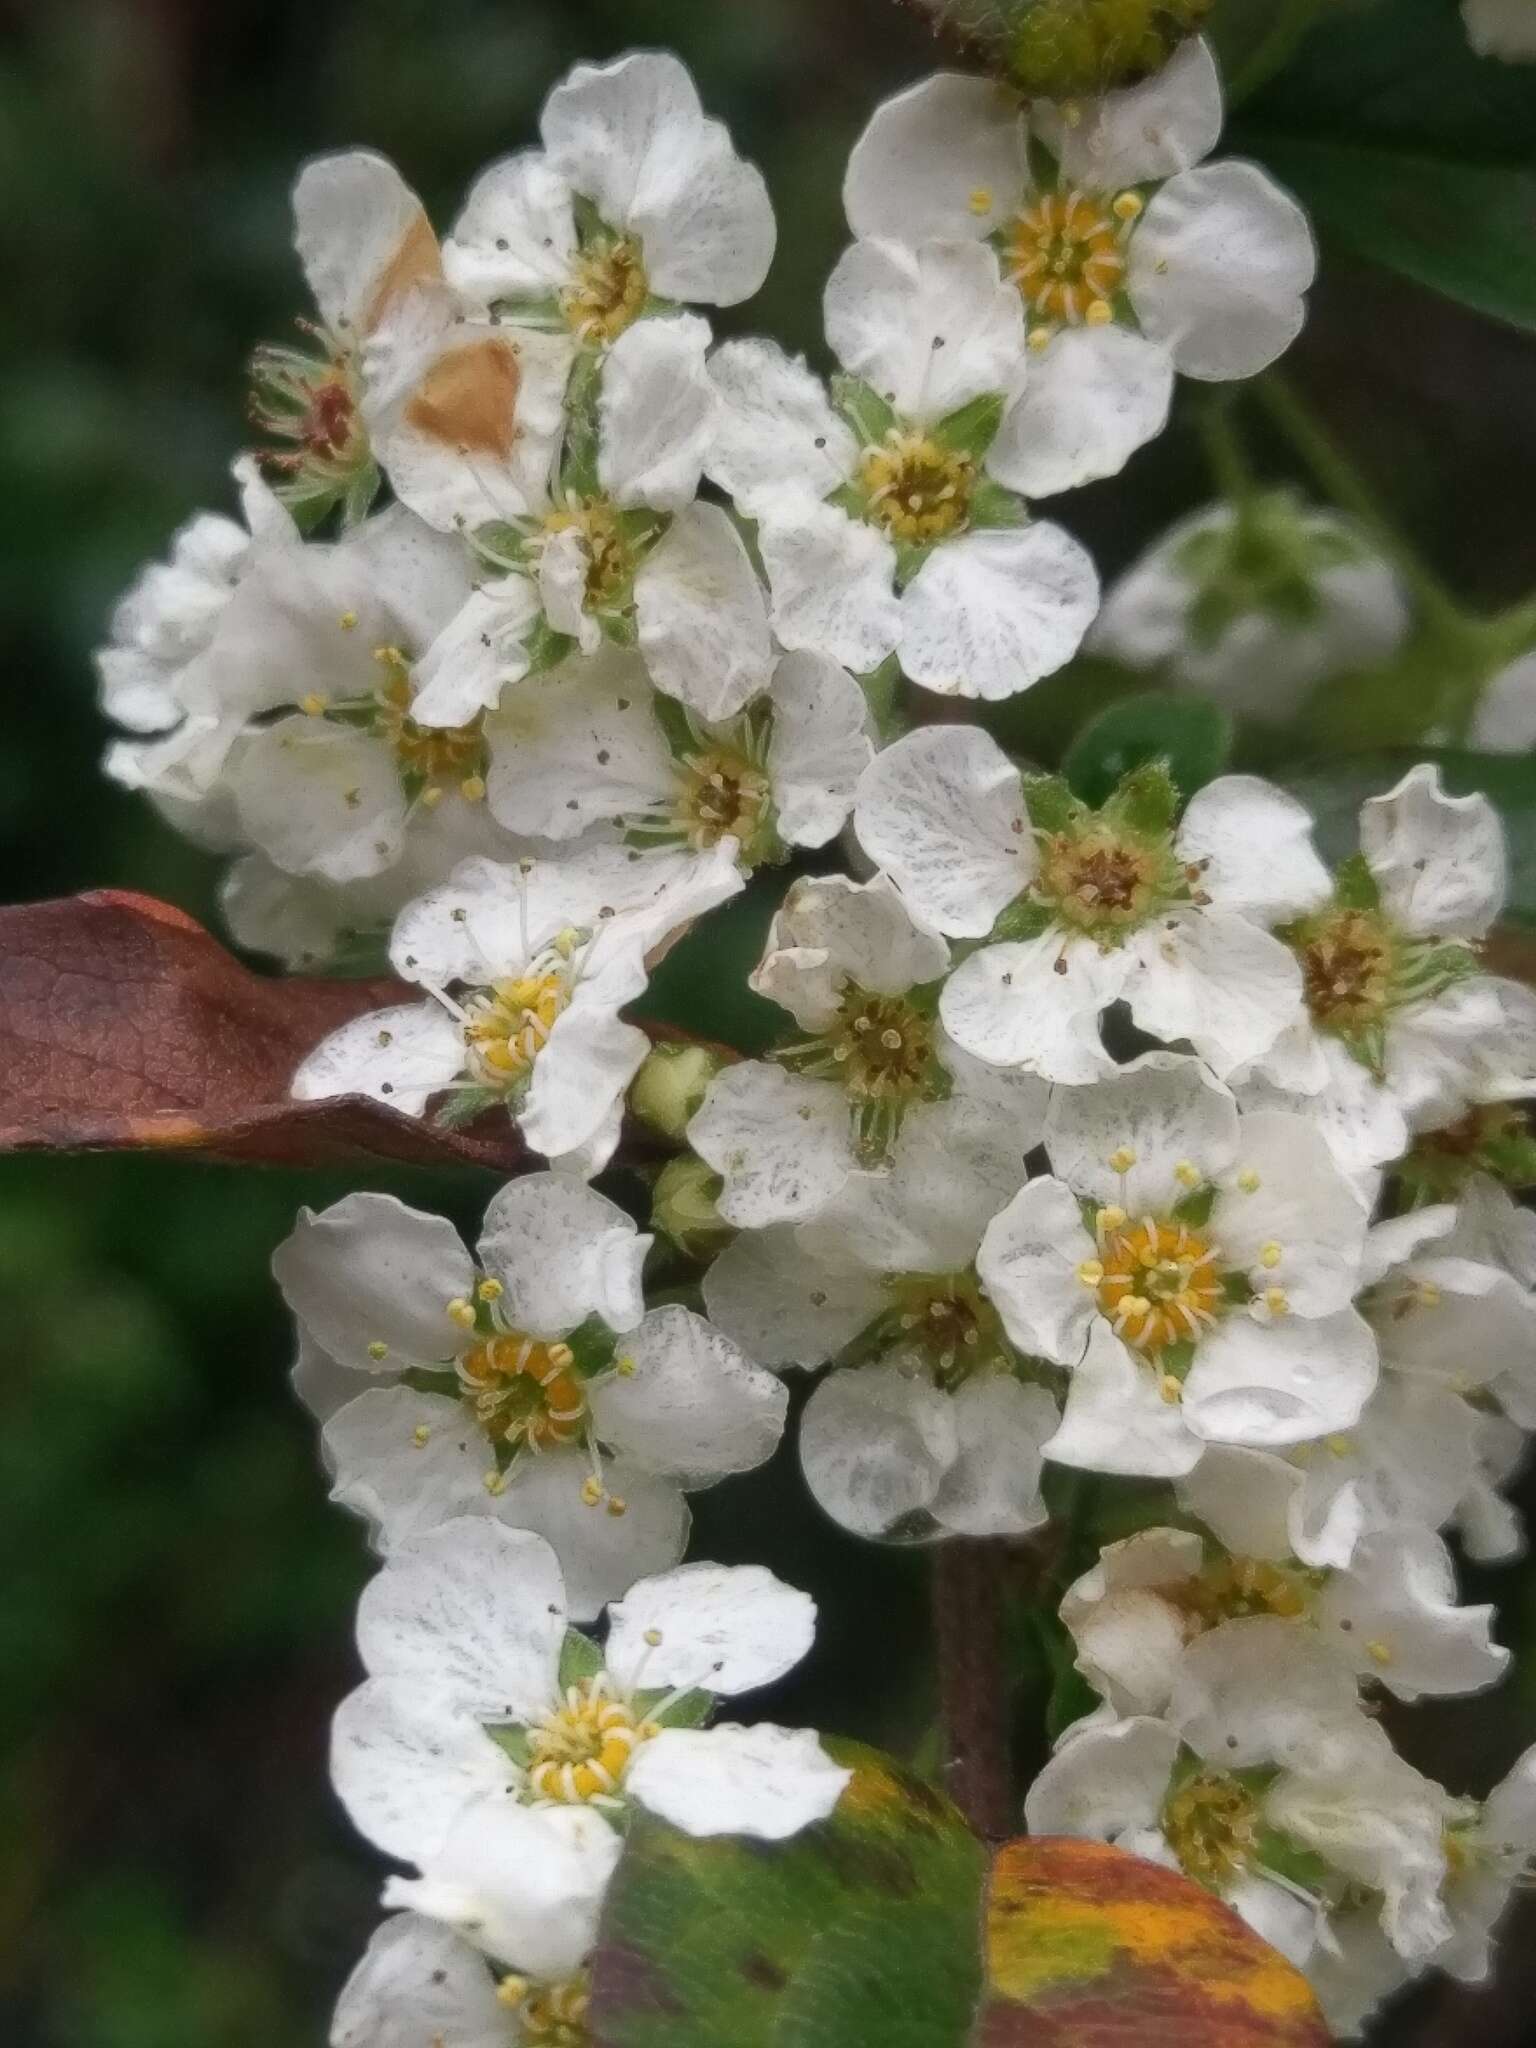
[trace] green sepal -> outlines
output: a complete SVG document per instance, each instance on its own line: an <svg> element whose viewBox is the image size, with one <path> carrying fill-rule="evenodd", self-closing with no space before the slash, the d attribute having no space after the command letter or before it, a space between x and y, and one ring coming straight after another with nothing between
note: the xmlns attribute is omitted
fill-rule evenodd
<svg viewBox="0 0 1536 2048"><path fill-rule="evenodd" d="M1341 863L1335 874L1334 899L1339 908L1373 912L1380 907L1380 888L1364 855L1358 852L1351 855Z"/></svg>
<svg viewBox="0 0 1536 2048"><path fill-rule="evenodd" d="M1266 1827L1260 1830L1255 1848L1254 1862L1256 1870L1266 1875L1273 1874L1313 1897L1327 1898L1330 1887L1338 1883L1338 1875L1324 1858L1278 1829Z"/></svg>
<svg viewBox="0 0 1536 2048"><path fill-rule="evenodd" d="M555 630L542 615L526 645L529 677L557 668L572 655L577 645L574 637Z"/></svg>
<svg viewBox="0 0 1536 2048"><path fill-rule="evenodd" d="M578 352L567 383L566 398L567 425L560 472L561 484L566 494L589 498L600 493L598 406L604 357L598 350L583 348Z"/></svg>
<svg viewBox="0 0 1536 2048"><path fill-rule="evenodd" d="M1254 1288L1247 1275L1239 1272L1227 1272L1221 1278L1221 1288L1224 1301L1231 1306L1244 1306L1254 1299Z"/></svg>
<svg viewBox="0 0 1536 2048"><path fill-rule="evenodd" d="M1044 773L1027 773L1021 776L1023 795L1031 826L1038 831L1054 833L1070 829L1083 815L1084 807L1063 776Z"/></svg>
<svg viewBox="0 0 1536 2048"><path fill-rule="evenodd" d="M568 1627L562 1642L558 1668L558 1682L561 1690L593 1679L604 1670L604 1655L600 1646L580 1630Z"/></svg>
<svg viewBox="0 0 1536 2048"><path fill-rule="evenodd" d="M520 568L528 562L531 552L528 536L509 522L491 521L466 534L466 539L478 558L499 571L509 567Z"/></svg>
<svg viewBox="0 0 1536 2048"><path fill-rule="evenodd" d="M855 678L865 695L877 739L887 744L907 729L901 703L903 675L899 661L893 653L874 669Z"/></svg>
<svg viewBox="0 0 1536 2048"><path fill-rule="evenodd" d="M1171 832L1180 807L1180 794L1167 759L1160 758L1146 761L1125 775L1103 808L1104 813L1139 836L1159 837Z"/></svg>
<svg viewBox="0 0 1536 2048"><path fill-rule="evenodd" d="M448 1095L433 1113L432 1121L439 1129L452 1130L463 1128L505 1101L506 1097L502 1091L486 1087L461 1086Z"/></svg>
<svg viewBox="0 0 1536 2048"><path fill-rule="evenodd" d="M979 478L973 487L970 500L969 524L972 529L1017 529L1029 522L1029 507L1022 497L991 479Z"/></svg>
<svg viewBox="0 0 1536 2048"><path fill-rule="evenodd" d="M1033 188L1041 192L1054 191L1059 181L1060 169L1057 157L1030 124L1027 130L1026 150L1030 181Z"/></svg>
<svg viewBox="0 0 1536 2048"><path fill-rule="evenodd" d="M456 1399L460 1391L458 1378L451 1368L435 1369L424 1366L411 1366L400 1375L400 1383L418 1392Z"/></svg>
<svg viewBox="0 0 1536 2048"><path fill-rule="evenodd" d="M1030 897L1021 897L1000 912L988 937L990 943L1026 942L1038 937L1052 925L1052 913L1045 905Z"/></svg>
<svg viewBox="0 0 1536 2048"><path fill-rule="evenodd" d="M611 239L613 232L592 200L579 192L574 192L571 201L573 219L579 244L585 247L597 241Z"/></svg>
<svg viewBox="0 0 1536 2048"><path fill-rule="evenodd" d="M1180 1223L1197 1228L1203 1227L1209 1220L1217 1193L1216 1187L1211 1183L1205 1183L1186 1194L1173 1206L1172 1215Z"/></svg>
<svg viewBox="0 0 1536 2048"><path fill-rule="evenodd" d="M675 699L659 691L654 697L652 705L653 714L673 755L679 759L694 751L699 744L699 732L687 710Z"/></svg>
<svg viewBox="0 0 1536 2048"><path fill-rule="evenodd" d="M832 405L856 435L862 447L874 446L882 442L897 420L891 404L863 380L844 373L832 376L830 387Z"/></svg>
<svg viewBox="0 0 1536 2048"><path fill-rule="evenodd" d="M619 611L605 610L595 614L602 635L611 644L624 649L632 649L638 645L638 625L635 613L630 610Z"/></svg>
<svg viewBox="0 0 1536 2048"><path fill-rule="evenodd" d="M508 295L495 301L492 308L493 314L509 325L537 332L565 332L568 324L558 296L552 293L521 293Z"/></svg>
<svg viewBox="0 0 1536 2048"><path fill-rule="evenodd" d="M944 448L979 459L987 452L996 437L1007 401L1002 393L982 393L940 420L930 430L933 439Z"/></svg>
<svg viewBox="0 0 1536 2048"><path fill-rule="evenodd" d="M667 1696L666 1691L656 1690L640 1692L635 1697L635 1705L642 1718L655 1720L659 1726L674 1728L697 1728L707 1724L716 1707L716 1697L708 1691L695 1689L683 1694L661 1713L654 1711Z"/></svg>
<svg viewBox="0 0 1536 2048"><path fill-rule="evenodd" d="M522 1727L507 1725L486 1727L484 1732L520 1769L527 1770L532 1762L532 1752L527 1730Z"/></svg>
<svg viewBox="0 0 1536 2048"><path fill-rule="evenodd" d="M1157 1355L1157 1362L1163 1376L1175 1378L1181 1385L1187 1377L1194 1364L1196 1347L1193 1340L1186 1339L1165 1347Z"/></svg>
<svg viewBox="0 0 1536 2048"><path fill-rule="evenodd" d="M612 1365L620 1339L599 1316L593 1314L563 1340L572 1352L577 1371L584 1377L591 1377L607 1371Z"/></svg>

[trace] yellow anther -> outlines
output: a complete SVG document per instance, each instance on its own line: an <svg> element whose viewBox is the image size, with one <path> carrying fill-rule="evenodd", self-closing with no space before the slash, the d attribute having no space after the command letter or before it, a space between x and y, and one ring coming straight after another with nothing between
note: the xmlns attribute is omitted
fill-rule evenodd
<svg viewBox="0 0 1536 2048"><path fill-rule="evenodd" d="M368 1344L367 1349L369 1357L378 1363L388 1356L389 1346L382 1340L374 1340Z"/></svg>
<svg viewBox="0 0 1536 2048"><path fill-rule="evenodd" d="M350 609L341 613L338 622L342 630L347 631L355 629L358 623L358 615L356 611Z"/></svg>
<svg viewBox="0 0 1536 2048"><path fill-rule="evenodd" d="M1264 1290L1261 1298L1270 1315L1279 1316L1284 1315L1288 1309L1288 1299L1284 1290L1276 1285Z"/></svg>
<svg viewBox="0 0 1536 2048"><path fill-rule="evenodd" d="M299 708L307 716L318 717L323 715L327 707L326 699L317 693L310 692L300 699Z"/></svg>
<svg viewBox="0 0 1536 2048"><path fill-rule="evenodd" d="M633 1377L637 1370L637 1362L631 1354L621 1354L614 1359L614 1370L621 1377Z"/></svg>
<svg viewBox="0 0 1536 2048"><path fill-rule="evenodd" d="M1365 1645L1367 1653L1373 1662L1382 1668L1393 1663L1393 1653L1389 1644L1379 1639L1373 1639Z"/></svg>
<svg viewBox="0 0 1536 2048"><path fill-rule="evenodd" d="M1109 324L1113 319L1113 308L1109 301L1099 298L1090 301L1084 312L1084 323L1092 328Z"/></svg>
<svg viewBox="0 0 1536 2048"><path fill-rule="evenodd" d="M472 775L463 779L458 788L463 800L469 803L478 803L484 800L487 786L484 778L478 775Z"/></svg>
<svg viewBox="0 0 1536 2048"><path fill-rule="evenodd" d="M464 1298L454 1298L448 1302L446 1312L450 1320L460 1327L466 1329L474 1329L476 1322L476 1312L472 1304Z"/></svg>
<svg viewBox="0 0 1536 2048"><path fill-rule="evenodd" d="M1353 1449L1352 1441L1348 1437L1341 1434L1334 1434L1325 1439L1326 1447L1330 1453L1336 1457L1345 1457L1351 1454Z"/></svg>
<svg viewBox="0 0 1536 2048"><path fill-rule="evenodd" d="M484 1489L489 1495L496 1497L505 1492L508 1483L505 1475L499 1471L493 1470L485 1474L483 1480Z"/></svg>
<svg viewBox="0 0 1536 2048"><path fill-rule="evenodd" d="M652 1648L660 1646L663 1640L662 1631L654 1627L644 1631L644 1641Z"/></svg>
<svg viewBox="0 0 1536 2048"><path fill-rule="evenodd" d="M583 1481L580 1496L584 1504L590 1507L595 1507L601 1503L604 1493L601 1481L594 1476L590 1476Z"/></svg>
<svg viewBox="0 0 1536 2048"><path fill-rule="evenodd" d="M1127 1221L1127 1212L1120 1206L1111 1204L1097 1209L1096 1222L1099 1231L1114 1231Z"/></svg>
<svg viewBox="0 0 1536 2048"><path fill-rule="evenodd" d="M1259 1256L1261 1265L1267 1269L1272 1269L1279 1265L1283 1256L1283 1248L1277 1241L1269 1241L1261 1248Z"/></svg>
<svg viewBox="0 0 1536 2048"><path fill-rule="evenodd" d="M431 784L422 791L419 800L424 808L431 810L437 808L443 800L444 792L442 785L438 784Z"/></svg>
<svg viewBox="0 0 1536 2048"><path fill-rule="evenodd" d="M1258 1173L1252 1168L1244 1168L1237 1174L1236 1183L1241 1192L1249 1194L1257 1191L1261 1184L1261 1179Z"/></svg>
<svg viewBox="0 0 1536 2048"><path fill-rule="evenodd" d="M526 1978L510 1973L501 1979L497 1987L496 1996L499 2003L515 2009L524 2003L530 1990L530 1984Z"/></svg>
<svg viewBox="0 0 1536 2048"><path fill-rule="evenodd" d="M973 188L968 197L968 207L974 215L983 216L993 208L994 196L990 187L978 186Z"/></svg>
<svg viewBox="0 0 1536 2048"><path fill-rule="evenodd" d="M417 1424L412 1433L412 1441L417 1448L423 1448L429 1443L432 1433L430 1427L425 1424Z"/></svg>
<svg viewBox="0 0 1536 2048"><path fill-rule="evenodd" d="M1180 1401L1182 1390L1181 1385L1176 1376L1169 1374L1162 1377L1159 1384L1159 1392L1164 1402L1171 1405Z"/></svg>
<svg viewBox="0 0 1536 2048"><path fill-rule="evenodd" d="M609 1496L606 1503L607 1512L611 1516L617 1518L624 1516L627 1512L627 1501L620 1496Z"/></svg>
<svg viewBox="0 0 1536 2048"><path fill-rule="evenodd" d="M478 1283L476 1294L480 1300L489 1303L500 1299L504 1292L503 1284L494 1278L488 1277Z"/></svg>
<svg viewBox="0 0 1536 2048"><path fill-rule="evenodd" d="M1070 129L1080 126L1083 118L1083 109L1078 101L1065 101L1060 104L1059 113L1064 126Z"/></svg>
<svg viewBox="0 0 1536 2048"><path fill-rule="evenodd" d="M1054 330L1048 325L1040 324L1029 329L1027 336L1027 347L1037 353L1047 348L1053 337Z"/></svg>
<svg viewBox="0 0 1536 2048"><path fill-rule="evenodd" d="M1200 1184L1202 1177L1199 1169L1192 1161L1183 1160L1174 1165L1174 1177L1185 1189L1194 1189Z"/></svg>
<svg viewBox="0 0 1536 2048"><path fill-rule="evenodd" d="M1136 1163L1137 1155L1134 1149L1127 1145L1123 1145L1110 1155L1107 1163L1112 1171L1119 1175L1125 1175Z"/></svg>
<svg viewBox="0 0 1536 2048"><path fill-rule="evenodd" d="M1095 1260L1085 1260L1077 1266L1077 1278L1083 1284L1091 1288L1098 1288L1104 1277L1104 1268L1102 1262Z"/></svg>
<svg viewBox="0 0 1536 2048"><path fill-rule="evenodd" d="M1442 1298L1441 1290L1433 1282L1419 1282L1415 1290L1416 1297L1420 1306L1430 1308L1440 1305Z"/></svg>
<svg viewBox="0 0 1536 2048"><path fill-rule="evenodd" d="M1140 194L1132 190L1126 190L1118 194L1112 204L1112 210L1120 220L1129 222L1138 218L1143 211L1145 203Z"/></svg>

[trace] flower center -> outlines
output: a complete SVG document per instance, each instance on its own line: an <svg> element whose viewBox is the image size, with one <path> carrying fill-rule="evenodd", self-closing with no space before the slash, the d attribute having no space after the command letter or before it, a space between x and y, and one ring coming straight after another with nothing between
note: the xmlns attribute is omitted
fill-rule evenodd
<svg viewBox="0 0 1536 2048"><path fill-rule="evenodd" d="M771 825L771 782L766 770L729 744L714 744L683 756L681 782L676 809L676 821L693 850L706 850L727 836L735 837L746 849Z"/></svg>
<svg viewBox="0 0 1536 2048"><path fill-rule="evenodd" d="M1112 200L1073 191L1044 193L1007 231L1004 247L1005 266L1034 317L1051 325L1104 324L1113 318L1113 297L1122 285L1127 267L1122 243L1125 229L1142 209L1136 193L1122 193Z"/></svg>
<svg viewBox="0 0 1536 2048"><path fill-rule="evenodd" d="M1206 1566L1198 1575L1171 1591L1171 1597L1206 1629L1231 1619L1265 1615L1297 1620L1309 1611L1311 1590L1305 1574L1257 1558L1223 1557Z"/></svg>
<svg viewBox="0 0 1536 2048"><path fill-rule="evenodd" d="M891 1276L886 1283L893 1300L899 1340L921 1353L938 1386L952 1388L983 1368L1011 1360L1012 1356L999 1316L970 1272L943 1274L908 1273Z"/></svg>
<svg viewBox="0 0 1536 2048"><path fill-rule="evenodd" d="M519 2025L519 2044L536 2043L545 2048L590 2048L592 2037L586 2022L590 2006L590 1986L585 1971L555 1984L530 1986L526 1980L512 1975L502 1980L497 1997L515 2011Z"/></svg>
<svg viewBox="0 0 1536 2048"><path fill-rule="evenodd" d="M571 280L561 294L561 308L568 325L584 341L612 341L641 313L650 291L639 244L625 236L598 239L580 252L574 260Z"/></svg>
<svg viewBox="0 0 1536 2048"><path fill-rule="evenodd" d="M376 693L375 729L394 750L398 772L408 794L432 809L452 786L465 801L478 802L484 798L488 755L480 717L463 727L438 728L419 726L409 714L411 693L409 657L396 646L375 648L374 657L384 672L384 680Z"/></svg>
<svg viewBox="0 0 1536 2048"><path fill-rule="evenodd" d="M1098 1257L1083 1268L1080 1276L1095 1289L1099 1306L1121 1339L1134 1348L1154 1356L1175 1345L1196 1340L1216 1321L1225 1299L1218 1253L1205 1239L1182 1223L1148 1217L1133 1221L1116 1208L1098 1211Z"/></svg>
<svg viewBox="0 0 1536 2048"><path fill-rule="evenodd" d="M861 475L870 515L897 540L919 544L932 542L957 532L968 520L976 472L971 456L946 448L926 434L892 427L882 444L865 452Z"/></svg>
<svg viewBox="0 0 1536 2048"><path fill-rule="evenodd" d="M260 451L260 461L285 503L323 508L360 476L370 462L369 439L361 418L356 367L352 352L310 322L298 323L319 345L314 354L294 347L262 347L253 354L249 417L258 431L285 445Z"/></svg>
<svg viewBox="0 0 1536 2048"><path fill-rule="evenodd" d="M563 1342L543 1343L516 1331L485 1338L458 1359L456 1368L464 1399L489 1438L514 1449L525 1444L534 1450L580 1441L584 1434L589 1413L581 1376L575 1371L573 1353Z"/></svg>
<svg viewBox="0 0 1536 2048"><path fill-rule="evenodd" d="M1081 832L1059 832L1042 836L1041 863L1036 889L1061 922L1087 932L1119 933L1143 922L1168 894L1167 851L1129 841L1100 825Z"/></svg>
<svg viewBox="0 0 1536 2048"><path fill-rule="evenodd" d="M1365 910L1342 910L1325 915L1304 931L1299 950L1306 1002L1319 1028L1339 1033L1359 1032L1379 1020L1390 1003L1394 970L1393 945L1381 916Z"/></svg>
<svg viewBox="0 0 1536 2048"><path fill-rule="evenodd" d="M543 527L546 534L575 530L580 534L587 559L585 595L587 606L595 610L611 609L626 597L633 571L633 563L616 508L604 497L572 500L545 516Z"/></svg>
<svg viewBox="0 0 1536 2048"><path fill-rule="evenodd" d="M489 1085L500 1086L525 1079L571 997L570 975L556 967L496 981L471 995L465 1003L464 1036L477 1077Z"/></svg>
<svg viewBox="0 0 1536 2048"><path fill-rule="evenodd" d="M612 1693L606 1673L567 1686L562 1704L526 1732L530 1752L529 1783L536 1798L555 1803L575 1804L611 1799L621 1785L634 1750L658 1731L653 1722L639 1720L629 1704Z"/></svg>
<svg viewBox="0 0 1536 2048"><path fill-rule="evenodd" d="M1259 1805L1251 1792L1235 1778L1219 1772L1201 1771L1189 1778L1168 1797L1162 1816L1163 1832L1187 1876L1211 1889L1220 1889L1251 1864L1256 1855L1260 1830Z"/></svg>

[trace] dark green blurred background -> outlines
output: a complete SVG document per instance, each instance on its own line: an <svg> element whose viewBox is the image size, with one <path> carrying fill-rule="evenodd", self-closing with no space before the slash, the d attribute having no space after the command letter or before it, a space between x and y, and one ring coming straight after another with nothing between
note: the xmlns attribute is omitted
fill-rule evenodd
<svg viewBox="0 0 1536 2048"><path fill-rule="evenodd" d="M351 1838L325 1789L326 1717L353 1677L347 1619L367 1561L353 1524L325 1505L310 1428L287 1396L288 1335L265 1266L296 1205L343 1192L335 1177L243 1173L155 1160L0 1161L0 2040L9 2048L292 2048L323 2041L329 2001L374 1920L379 1864ZM149 889L212 918L213 868L100 778L90 655L112 597L193 507L229 504L226 463L241 441L244 356L304 307L288 245L287 186L306 152L368 142L395 157L444 226L475 168L530 137L541 96L571 62L650 42L678 48L773 186L781 251L763 299L721 326L758 325L814 350L819 283L841 246L840 164L875 98L932 62L926 35L883 0L41 0L0 8L0 237L5 243L0 429L3 896L30 899L106 882ZM1528 486L1536 450L1536 346L1384 280L1332 265L1297 365L1320 404L1362 448L1439 564L1468 592L1502 599L1534 581ZM815 1662L778 1710L895 1741L910 1719L922 1628L919 1566L856 1548L817 1521L788 1469L721 1489L702 1504L700 1546L708 1555L766 1557L820 1595L829 1620ZM1522 1664L1497 1703L1441 1713L1413 1740L1456 1786L1479 1789L1507 1763L1534 1720L1536 1613L1529 1570L1491 1578ZM1084 492L1060 509L1110 569L1203 490L1193 438L1178 431L1136 460L1129 481ZM1520 2041L1521 1985L1478 2005L1431 1990L1387 2024L1385 2042ZM484 1189L377 1180L474 1220Z"/></svg>

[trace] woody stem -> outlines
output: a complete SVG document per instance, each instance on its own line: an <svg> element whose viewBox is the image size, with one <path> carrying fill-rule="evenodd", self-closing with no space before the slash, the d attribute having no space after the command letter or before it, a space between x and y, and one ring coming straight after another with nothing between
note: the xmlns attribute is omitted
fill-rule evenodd
<svg viewBox="0 0 1536 2048"><path fill-rule="evenodd" d="M1007 1562L1006 1547L994 1541L956 1537L936 1547L932 1591L944 1752L943 1776L947 1790L976 1832L986 1840L1003 1840L1016 1832L1004 1670L1004 1581Z"/></svg>

